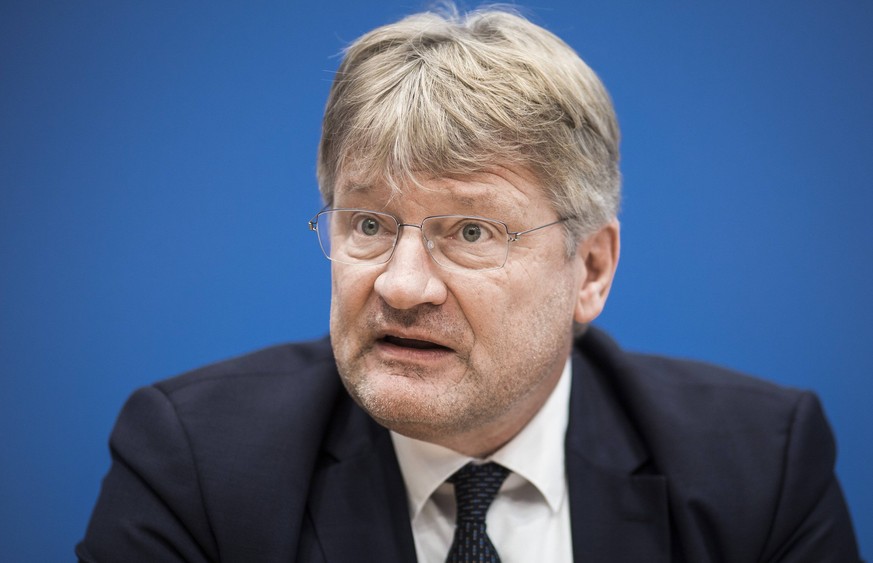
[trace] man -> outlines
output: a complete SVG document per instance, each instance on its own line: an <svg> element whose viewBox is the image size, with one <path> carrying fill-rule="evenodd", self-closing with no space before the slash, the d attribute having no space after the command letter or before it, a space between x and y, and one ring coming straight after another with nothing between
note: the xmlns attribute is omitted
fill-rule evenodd
<svg viewBox="0 0 873 563"><path fill-rule="evenodd" d="M212 366L140 390L127 402L111 438L113 461L78 556L83 561L745 561L856 561L858 556L850 521L833 469L834 443L816 397L701 364L628 354L590 325L604 307L619 257L619 133L609 96L596 76L562 40L516 15L481 11L464 17L421 14L372 31L350 46L334 80L324 119L317 174L326 207L309 222L333 268L330 340L277 347Z"/></svg>

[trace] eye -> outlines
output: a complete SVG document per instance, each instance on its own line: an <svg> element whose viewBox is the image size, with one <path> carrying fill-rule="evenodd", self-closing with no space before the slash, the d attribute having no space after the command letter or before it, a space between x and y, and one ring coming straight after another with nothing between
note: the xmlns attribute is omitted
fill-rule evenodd
<svg viewBox="0 0 873 563"><path fill-rule="evenodd" d="M478 242L483 235L483 231L481 226L477 224L473 223L468 223L463 226L461 230L461 234L464 240L468 242Z"/></svg>
<svg viewBox="0 0 873 563"><path fill-rule="evenodd" d="M488 223L481 220L472 220L470 218L457 224L453 230L454 234L453 237L460 242L479 245L493 240L497 233L495 227Z"/></svg>
<svg viewBox="0 0 873 563"><path fill-rule="evenodd" d="M363 217L358 220L357 229L365 235L370 236L374 236L378 234L380 230L380 224L377 219L370 217Z"/></svg>

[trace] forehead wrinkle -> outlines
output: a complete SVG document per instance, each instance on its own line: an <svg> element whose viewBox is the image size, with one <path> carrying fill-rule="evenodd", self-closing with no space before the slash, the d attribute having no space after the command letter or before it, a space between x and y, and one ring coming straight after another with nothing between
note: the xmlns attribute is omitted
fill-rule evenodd
<svg viewBox="0 0 873 563"><path fill-rule="evenodd" d="M379 197L383 192L384 188L365 181L361 181L350 179L338 184L334 192L333 204L336 208L338 199L352 198L352 203L347 200L340 207L363 207L375 211L387 212L392 202L398 195L390 192L384 197ZM368 203L364 204L359 198L364 198Z"/></svg>

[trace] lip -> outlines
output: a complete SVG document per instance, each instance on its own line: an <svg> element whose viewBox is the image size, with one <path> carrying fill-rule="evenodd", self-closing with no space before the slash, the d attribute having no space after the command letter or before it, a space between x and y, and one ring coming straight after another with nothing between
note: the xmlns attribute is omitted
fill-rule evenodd
<svg viewBox="0 0 873 563"><path fill-rule="evenodd" d="M400 331L382 331L375 337L375 349L384 357L396 360L423 362L441 361L450 356L455 354L455 350L449 346L442 340L433 338L432 336L416 332Z"/></svg>

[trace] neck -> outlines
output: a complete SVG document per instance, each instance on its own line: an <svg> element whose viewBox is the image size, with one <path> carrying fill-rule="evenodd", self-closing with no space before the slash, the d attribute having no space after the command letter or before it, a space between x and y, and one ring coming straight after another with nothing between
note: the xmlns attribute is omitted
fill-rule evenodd
<svg viewBox="0 0 873 563"><path fill-rule="evenodd" d="M525 396L517 401L499 417L471 428L448 432L444 429L424 428L413 426L386 425L392 430L407 437L436 444L472 458L485 459L500 449L521 432L540 410L549 398L560 380L563 370L563 366Z"/></svg>

